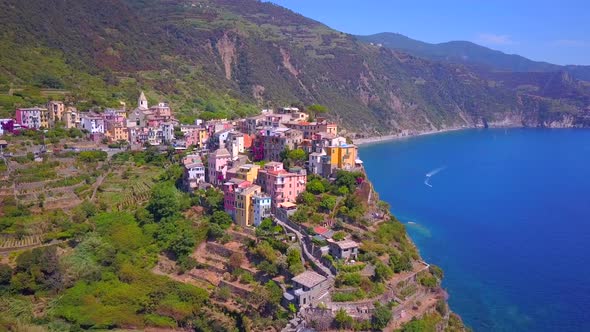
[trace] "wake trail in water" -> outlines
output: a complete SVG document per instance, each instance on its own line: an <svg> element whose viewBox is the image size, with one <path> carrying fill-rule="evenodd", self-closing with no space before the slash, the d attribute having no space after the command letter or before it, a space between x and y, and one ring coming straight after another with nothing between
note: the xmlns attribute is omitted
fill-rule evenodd
<svg viewBox="0 0 590 332"><path fill-rule="evenodd" d="M425 175L426 177L424 183L427 186L432 188L433 187L430 183L430 181L431 177L435 175L446 168L447 167L443 166L435 169L429 172Z"/></svg>

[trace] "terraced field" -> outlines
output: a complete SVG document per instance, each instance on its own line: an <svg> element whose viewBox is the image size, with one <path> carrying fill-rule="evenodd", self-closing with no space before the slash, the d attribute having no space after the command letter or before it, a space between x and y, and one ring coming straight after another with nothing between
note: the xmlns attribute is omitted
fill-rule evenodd
<svg viewBox="0 0 590 332"><path fill-rule="evenodd" d="M14 236L0 236L0 252L4 252L11 251L19 249L23 249L41 245L43 236L41 235L29 235L23 237L19 239L18 237Z"/></svg>
<svg viewBox="0 0 590 332"><path fill-rule="evenodd" d="M150 197L151 192L152 182L142 181L134 184L131 188L126 191L122 202L118 206L119 210L124 210L129 207L138 206L148 201Z"/></svg>

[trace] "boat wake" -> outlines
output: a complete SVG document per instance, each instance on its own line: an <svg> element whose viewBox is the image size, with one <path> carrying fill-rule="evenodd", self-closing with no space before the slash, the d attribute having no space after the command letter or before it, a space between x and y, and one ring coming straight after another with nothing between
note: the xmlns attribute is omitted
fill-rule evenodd
<svg viewBox="0 0 590 332"><path fill-rule="evenodd" d="M430 183L430 181L431 177L435 175L446 168L446 167L443 166L435 169L427 173L425 176L426 177L424 183L427 186L432 188L433 187Z"/></svg>

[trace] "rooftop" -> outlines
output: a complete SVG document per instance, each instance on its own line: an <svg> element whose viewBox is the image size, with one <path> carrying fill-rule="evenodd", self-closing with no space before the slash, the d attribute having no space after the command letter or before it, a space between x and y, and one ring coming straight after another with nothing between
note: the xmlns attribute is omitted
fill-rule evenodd
<svg viewBox="0 0 590 332"><path fill-rule="evenodd" d="M328 229L324 227L319 226L315 226L313 230L316 234L320 234L320 235L325 233L328 232Z"/></svg>
<svg viewBox="0 0 590 332"><path fill-rule="evenodd" d="M341 241L329 241L332 243L336 245L341 249L346 250L344 249L349 249L358 247L359 245L358 243L352 240L345 240Z"/></svg>
<svg viewBox="0 0 590 332"><path fill-rule="evenodd" d="M282 202L284 203L280 203L279 206L285 208L293 208L297 206L295 203L289 202Z"/></svg>
<svg viewBox="0 0 590 332"><path fill-rule="evenodd" d="M293 278L292 281L297 283L305 287L311 288L317 285L326 280L327 279L323 276L313 271L306 271L302 273Z"/></svg>
<svg viewBox="0 0 590 332"><path fill-rule="evenodd" d="M215 157L229 157L231 156L227 149L223 148L220 148L212 153L212 156Z"/></svg>
<svg viewBox="0 0 590 332"><path fill-rule="evenodd" d="M190 163L185 165L185 168L191 168L200 167L204 167L203 163L201 162L193 162L195 163Z"/></svg>

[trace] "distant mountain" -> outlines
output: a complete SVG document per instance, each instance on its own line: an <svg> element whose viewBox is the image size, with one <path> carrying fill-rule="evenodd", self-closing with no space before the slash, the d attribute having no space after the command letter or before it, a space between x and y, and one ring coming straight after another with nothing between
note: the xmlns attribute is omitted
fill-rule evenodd
<svg viewBox="0 0 590 332"><path fill-rule="evenodd" d="M556 65L551 63L534 61L518 55L508 54L466 41L453 41L436 44L427 43L409 38L403 35L395 33L380 33L378 34L363 36L357 36L360 40L376 44L380 44L388 48L405 52L409 54L427 59L438 61L443 61L481 67L493 71L526 72L551 72L566 71L577 79L590 81L590 66L577 66L573 65L565 66Z"/></svg>
<svg viewBox="0 0 590 332"><path fill-rule="evenodd" d="M487 124L541 126L590 126L590 87L568 75L550 72L543 75L497 76L455 63L435 61L363 42L353 36L331 29L323 24L271 3L253 0L0 0L0 117L11 114L16 106L28 106L45 102L49 98L63 99L83 109L95 106L119 106L121 101L133 108L139 91L144 89L150 102L167 100L184 122L198 116L235 117L253 114L261 108L291 104L324 104L330 109L329 116L350 132L373 135Z"/></svg>

